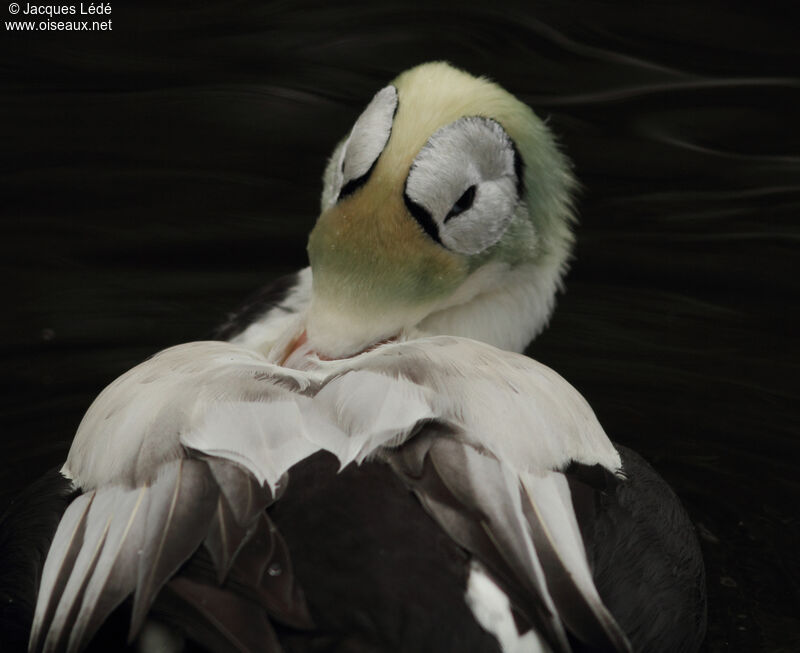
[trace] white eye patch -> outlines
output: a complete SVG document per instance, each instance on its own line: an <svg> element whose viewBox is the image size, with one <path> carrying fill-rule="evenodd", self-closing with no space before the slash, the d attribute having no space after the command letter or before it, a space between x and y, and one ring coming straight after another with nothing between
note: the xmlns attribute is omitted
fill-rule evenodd
<svg viewBox="0 0 800 653"><path fill-rule="evenodd" d="M390 85L377 93L356 121L347 139L337 152L338 158L335 162L335 170L331 170L333 177L332 182L336 189L336 193L333 197L340 198L350 194L365 183L373 166L385 147L389 139L398 102L397 89Z"/></svg>
<svg viewBox="0 0 800 653"><path fill-rule="evenodd" d="M411 167L406 183L405 198L409 210L429 235L449 249L468 255L476 254L498 242L510 223L519 200L518 185L518 157L514 144L500 124L493 120L481 117L464 117L436 131L420 151Z"/></svg>

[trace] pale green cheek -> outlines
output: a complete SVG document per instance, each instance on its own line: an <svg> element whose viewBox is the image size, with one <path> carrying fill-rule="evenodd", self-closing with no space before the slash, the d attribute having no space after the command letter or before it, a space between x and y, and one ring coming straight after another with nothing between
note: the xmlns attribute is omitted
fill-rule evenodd
<svg viewBox="0 0 800 653"><path fill-rule="evenodd" d="M432 256L426 252L412 251L399 256L402 252L355 247L347 242L315 229L309 240L308 252L313 274L314 295L354 312L392 310L403 307L412 308L434 303L452 294L465 279L469 270L465 261L454 264L450 261L443 262L443 258L438 252Z"/></svg>

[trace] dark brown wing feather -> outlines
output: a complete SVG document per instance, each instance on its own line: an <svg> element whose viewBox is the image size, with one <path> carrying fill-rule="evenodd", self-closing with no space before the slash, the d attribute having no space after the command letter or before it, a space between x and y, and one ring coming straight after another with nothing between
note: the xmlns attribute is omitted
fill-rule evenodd
<svg viewBox="0 0 800 653"><path fill-rule="evenodd" d="M440 427L432 426L430 430L387 456L387 461L419 498L425 508L449 536L482 563L508 596L521 632L532 626L554 650L571 651L573 645L588 646L593 650L630 651L630 644L612 616L596 599L582 592L556 546L535 505L536 499L527 494L522 484L504 486L502 466L489 454L483 455L468 444L459 441L455 434L439 433ZM525 543L527 537L532 542L541 572L541 579L527 558ZM511 492L519 492L520 520L509 507L514 502Z"/></svg>
<svg viewBox="0 0 800 653"><path fill-rule="evenodd" d="M519 626L524 631L533 626L555 650L570 651L569 644L557 618L549 608L542 596L542 591L527 567L508 540L513 534L503 532L496 522L496 515L488 514L489 505L486 492L490 494L487 486L473 479L465 483L466 468L456 451L463 446L451 439L437 439L432 432L425 436L421 436L387 456L388 462L414 492L429 513L454 541L467 550L487 568L509 597ZM446 441L456 446L441 446Z"/></svg>
<svg viewBox="0 0 800 653"><path fill-rule="evenodd" d="M235 556L226 579L220 585L215 563L207 551L200 549L161 592L152 609L152 613L177 626L191 638L216 653L235 651L250 653L275 653L282 651L272 623L273 619L296 629L311 629L314 625L308 612L303 594L295 579L285 542L265 513L261 513Z"/></svg>

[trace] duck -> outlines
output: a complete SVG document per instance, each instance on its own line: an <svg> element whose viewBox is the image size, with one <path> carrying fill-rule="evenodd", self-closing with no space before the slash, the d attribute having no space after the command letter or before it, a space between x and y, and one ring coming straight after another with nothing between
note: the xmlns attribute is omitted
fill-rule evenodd
<svg viewBox="0 0 800 653"><path fill-rule="evenodd" d="M547 125L529 107L493 82L439 61L408 69L375 94L330 158L323 177L321 212L308 240L309 267L267 286L225 321L213 340L184 343L160 352L117 378L98 395L81 421L64 465L36 482L1 518L7 534L0 542L7 569L28 570L1 584L32 652L96 650L183 651L695 651L704 637L706 608L703 563L692 523L674 492L639 455L609 438L586 399L557 372L521 353L548 323L572 252L575 181L570 164Z"/></svg>

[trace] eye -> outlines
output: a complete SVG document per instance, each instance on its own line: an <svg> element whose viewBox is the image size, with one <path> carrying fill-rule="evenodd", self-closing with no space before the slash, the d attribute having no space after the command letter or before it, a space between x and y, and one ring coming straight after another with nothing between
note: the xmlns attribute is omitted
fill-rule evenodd
<svg viewBox="0 0 800 653"><path fill-rule="evenodd" d="M410 215L433 241L449 250L467 255L475 255L496 244L504 235L522 199L522 164L513 141L497 121L481 116L465 116L435 131L416 156L409 170L404 190L404 199Z"/></svg>
<svg viewBox="0 0 800 653"><path fill-rule="evenodd" d="M472 207L475 197L476 186L472 185L461 195L444 218L444 223L448 222L451 218L455 217Z"/></svg>
<svg viewBox="0 0 800 653"><path fill-rule="evenodd" d="M390 137L394 118L398 105L397 89L390 85L377 93L356 121L347 139L337 147L325 173L322 208L328 208L340 200L354 193L368 181L372 172Z"/></svg>

